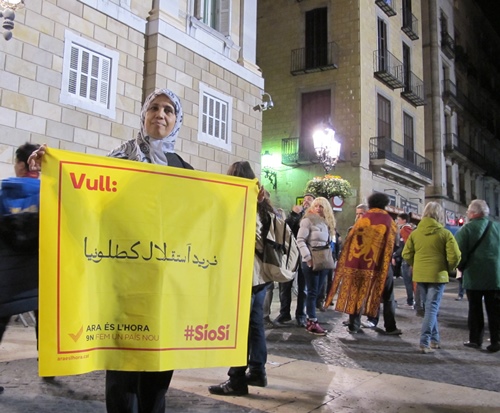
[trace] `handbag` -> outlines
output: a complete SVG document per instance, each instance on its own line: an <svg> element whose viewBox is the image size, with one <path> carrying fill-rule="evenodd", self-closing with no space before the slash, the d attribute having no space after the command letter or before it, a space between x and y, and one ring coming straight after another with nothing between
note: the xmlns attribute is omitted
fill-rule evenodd
<svg viewBox="0 0 500 413"><path fill-rule="evenodd" d="M312 268L313 271L319 271L327 269L334 269L335 266L331 249L330 248L330 240L325 246L314 247L310 247L311 254L313 263Z"/></svg>
<svg viewBox="0 0 500 413"><path fill-rule="evenodd" d="M480 244L485 237L492 224L492 221L489 221L487 226L481 236L473 247L469 252L468 256L465 258L463 258L457 267L457 269L463 273L467 265L467 262L470 257Z"/></svg>

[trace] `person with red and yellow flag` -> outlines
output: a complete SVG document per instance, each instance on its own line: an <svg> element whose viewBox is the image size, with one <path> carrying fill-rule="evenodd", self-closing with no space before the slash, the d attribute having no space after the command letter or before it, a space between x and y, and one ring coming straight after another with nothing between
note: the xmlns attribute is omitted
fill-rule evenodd
<svg viewBox="0 0 500 413"><path fill-rule="evenodd" d="M348 332L354 334L360 330L362 314L373 317L377 316L381 300L384 305L384 325L386 333L392 335L401 335L401 330L397 329L394 313L395 307L393 288L393 276L390 270L390 264L396 233L396 225L384 208L389 204L389 197L383 193L373 193L368 199L369 210L358 220L349 232L338 263L334 280L325 303L326 308L338 291L338 295L335 310L349 314Z"/></svg>

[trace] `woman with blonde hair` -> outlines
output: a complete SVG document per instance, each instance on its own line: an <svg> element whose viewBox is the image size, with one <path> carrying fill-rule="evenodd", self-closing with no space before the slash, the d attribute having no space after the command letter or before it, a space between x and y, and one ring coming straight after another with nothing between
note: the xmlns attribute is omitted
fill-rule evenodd
<svg viewBox="0 0 500 413"><path fill-rule="evenodd" d="M332 239L335 239L335 220L332 208L327 198L319 197L314 200L302 219L300 225L297 236L297 243L299 247L302 258L302 270L304 274L307 288L306 309L308 319L306 328L308 332L318 335L326 335L326 331L319 325L316 315L316 302L318 294L326 280L329 269L314 271L311 248L329 246Z"/></svg>
<svg viewBox="0 0 500 413"><path fill-rule="evenodd" d="M443 227L444 217L442 206L436 202L429 202L424 209L423 217L417 228L411 232L401 255L413 269L413 281L417 282L424 308L424 316L422 324L420 340L420 351L425 354L431 353L440 348L440 338L437 317L445 286L449 281L448 272L454 270L460 261L461 255L458 245L451 232Z"/></svg>

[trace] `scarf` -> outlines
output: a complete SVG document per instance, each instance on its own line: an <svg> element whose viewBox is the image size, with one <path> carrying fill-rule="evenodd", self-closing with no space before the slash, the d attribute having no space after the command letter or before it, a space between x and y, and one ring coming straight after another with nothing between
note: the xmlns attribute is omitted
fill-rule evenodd
<svg viewBox="0 0 500 413"><path fill-rule="evenodd" d="M109 153L108 156L118 158L138 161L164 165L168 165L166 153L174 153L175 142L178 136L183 119L183 112L179 97L168 89L158 89L153 92L146 98L142 108L140 118L141 124L140 129L136 138L125 142L121 145ZM146 113L152 101L157 97L162 94L168 97L173 104L175 112L176 118L174 127L169 135L161 139L154 139L149 137L146 133L145 123Z"/></svg>

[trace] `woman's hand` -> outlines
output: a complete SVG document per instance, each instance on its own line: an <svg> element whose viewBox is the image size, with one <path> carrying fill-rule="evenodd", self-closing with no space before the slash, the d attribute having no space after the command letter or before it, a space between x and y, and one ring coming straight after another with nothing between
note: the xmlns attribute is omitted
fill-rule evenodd
<svg viewBox="0 0 500 413"><path fill-rule="evenodd" d="M43 157L45 154L47 147L46 143L41 145L41 146L30 155L28 159L28 163L30 171L41 171L41 164Z"/></svg>
<svg viewBox="0 0 500 413"><path fill-rule="evenodd" d="M312 258L310 261L309 259L306 263L308 267L312 268L313 264Z"/></svg>
<svg viewBox="0 0 500 413"><path fill-rule="evenodd" d="M263 202L263 201L265 198L265 191L264 186L260 186L259 189L258 197L257 199L259 203Z"/></svg>

